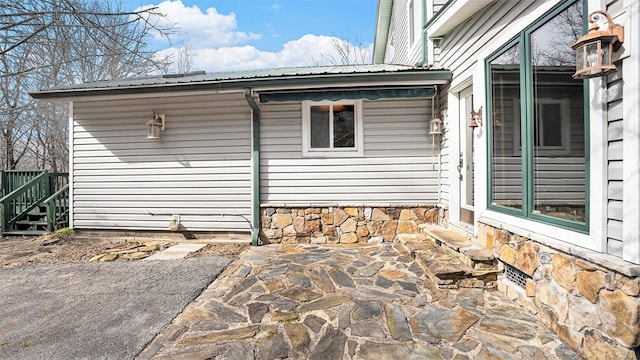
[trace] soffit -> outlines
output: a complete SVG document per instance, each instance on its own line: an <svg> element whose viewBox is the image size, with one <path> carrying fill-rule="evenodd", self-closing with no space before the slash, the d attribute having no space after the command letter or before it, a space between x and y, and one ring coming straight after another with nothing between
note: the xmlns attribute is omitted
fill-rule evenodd
<svg viewBox="0 0 640 360"><path fill-rule="evenodd" d="M459 25L496 0L453 0L446 5L443 9L434 16L434 20L429 22L426 27L428 36L432 38L435 37L440 37L445 35Z"/></svg>

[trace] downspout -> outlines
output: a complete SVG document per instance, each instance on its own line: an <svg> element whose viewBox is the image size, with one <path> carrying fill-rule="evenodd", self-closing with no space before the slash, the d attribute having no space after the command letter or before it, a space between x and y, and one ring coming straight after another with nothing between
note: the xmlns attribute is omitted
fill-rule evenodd
<svg viewBox="0 0 640 360"><path fill-rule="evenodd" d="M425 64L427 60L427 38L425 35L426 30L425 26L426 18L426 0L422 0L422 12L421 30L422 52L422 56L421 60L417 63L414 65L417 67L423 67Z"/></svg>
<svg viewBox="0 0 640 360"><path fill-rule="evenodd" d="M244 94L245 98L252 111L252 222L251 220L252 228L251 234L252 234L251 246L258 246L259 235L261 229L260 222L260 146L260 109L252 96L252 92L251 88L244 88Z"/></svg>

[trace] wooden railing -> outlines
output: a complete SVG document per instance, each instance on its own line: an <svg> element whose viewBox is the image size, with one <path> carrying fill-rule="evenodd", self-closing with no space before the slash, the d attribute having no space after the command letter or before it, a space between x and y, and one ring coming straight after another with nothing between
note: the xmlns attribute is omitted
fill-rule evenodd
<svg viewBox="0 0 640 360"><path fill-rule="evenodd" d="M0 181L2 188L2 196L5 196L17 189L21 187L39 175L44 172L41 170L32 171L14 170L6 170L1 172L0 177Z"/></svg>
<svg viewBox="0 0 640 360"><path fill-rule="evenodd" d="M2 230L12 229L16 221L37 206L49 196L49 175L46 171L42 173L15 190L5 196L0 200L2 212Z"/></svg>
<svg viewBox="0 0 640 360"><path fill-rule="evenodd" d="M67 227L69 223L69 185L66 184L42 203L46 206L47 214L47 229L50 233L60 228Z"/></svg>
<svg viewBox="0 0 640 360"><path fill-rule="evenodd" d="M0 176L3 196L0 200L0 224L2 233L16 230L16 223L27 216L34 208L45 205L47 214L47 229L52 232L58 228L68 226L69 214L69 198L68 173L50 173L45 170L39 171L2 171Z"/></svg>

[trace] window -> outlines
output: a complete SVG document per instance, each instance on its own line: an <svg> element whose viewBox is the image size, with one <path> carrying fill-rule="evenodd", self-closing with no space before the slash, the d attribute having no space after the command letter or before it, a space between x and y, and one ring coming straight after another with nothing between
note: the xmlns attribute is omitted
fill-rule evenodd
<svg viewBox="0 0 640 360"><path fill-rule="evenodd" d="M303 154L309 156L320 156L324 155L339 156L362 155L362 151L361 106L359 101L318 102L304 101L303 106Z"/></svg>
<svg viewBox="0 0 640 360"><path fill-rule="evenodd" d="M421 12L420 1L416 0L410 0L408 4L408 9L407 14L408 18L409 44L410 47L413 47L420 38L422 24L421 21Z"/></svg>
<svg viewBox="0 0 640 360"><path fill-rule="evenodd" d="M567 98L537 98L534 105L535 113L534 124L533 145L536 152L550 156L554 155L558 156L570 154L571 138L571 124L570 126L571 115L570 111L571 99ZM521 150L520 143L521 131L519 121L514 124L514 152L519 153ZM520 112L519 100L514 98L513 103L515 112Z"/></svg>
<svg viewBox="0 0 640 360"><path fill-rule="evenodd" d="M571 46L584 31L584 18L582 0L564 2L521 33L500 50L488 58L486 63L488 102L491 127L489 131L489 207L495 210L539 221L586 232L588 228L588 210L586 206L588 195L587 167L588 105L586 82L575 80L571 76L575 70L575 56Z"/></svg>

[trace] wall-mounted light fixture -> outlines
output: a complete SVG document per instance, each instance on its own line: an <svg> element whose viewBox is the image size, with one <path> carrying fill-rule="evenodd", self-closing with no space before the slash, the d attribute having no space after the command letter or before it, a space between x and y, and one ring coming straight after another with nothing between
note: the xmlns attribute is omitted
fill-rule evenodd
<svg viewBox="0 0 640 360"><path fill-rule="evenodd" d="M165 131L165 114L161 114L156 110L154 108L152 118L146 122L148 128L147 139L150 140L161 140L161 131Z"/></svg>
<svg viewBox="0 0 640 360"><path fill-rule="evenodd" d="M612 60L613 52L617 50L624 41L624 27L618 24L614 24L610 15L604 11L599 10L591 13L588 18L590 25L588 33L578 39L572 47L576 52L576 72L573 76L574 79L584 79L605 76L614 72L617 70ZM608 25L606 30L601 30L597 22L602 20L602 16L606 18Z"/></svg>
<svg viewBox="0 0 640 360"><path fill-rule="evenodd" d="M435 136L443 134L443 122L440 118L439 114L440 114L439 108L438 93L438 89L439 88L435 87L435 92L434 96L431 100L432 109L431 110L431 114L432 118L429 122L429 134Z"/></svg>
<svg viewBox="0 0 640 360"><path fill-rule="evenodd" d="M443 124L442 120L438 117L433 117L429 122L429 134L432 135L442 135L443 131Z"/></svg>
<svg viewBox="0 0 640 360"><path fill-rule="evenodd" d="M470 122L469 127L474 128L481 126L482 126L482 106L477 110L479 111L472 110L471 113L472 117Z"/></svg>

